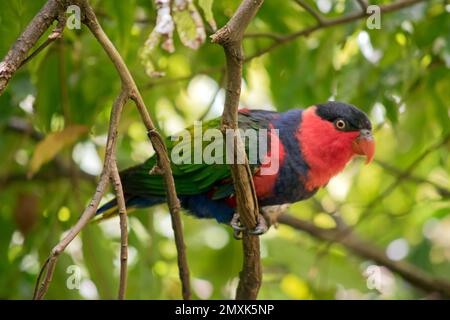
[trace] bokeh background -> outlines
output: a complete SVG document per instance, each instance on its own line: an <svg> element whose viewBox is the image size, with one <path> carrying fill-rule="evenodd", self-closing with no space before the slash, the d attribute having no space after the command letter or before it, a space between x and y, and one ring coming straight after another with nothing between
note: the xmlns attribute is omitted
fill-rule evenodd
<svg viewBox="0 0 450 320"><path fill-rule="evenodd" d="M450 103L450 3L443 0L430 0L381 16L381 29L369 29L364 19L335 26L287 41L245 64L241 104L246 107L284 111L334 99L354 104L368 113L374 123L377 151L374 163L365 167L362 160L355 160L312 199L291 206L290 214L324 229L336 228L335 216L354 228L354 232L393 261L405 261L421 269L424 273L450 280L450 164L449 151ZM0 101L0 299L30 298L40 265L60 238L76 221L95 190L96 177L101 170L111 105L120 88L119 77L99 45L84 26L79 30L65 30L64 38L43 51L15 75ZM146 47L145 43L155 24L156 16L153 0L92 0L92 4L103 27L126 61L160 130L167 136L200 119L209 119L221 115L224 101L224 55L221 47L207 41L197 50L187 48L179 38L193 37L193 23L187 14L176 16L175 52ZM375 262L351 253L342 245L318 240L313 236L281 224L260 238L264 278L259 297L265 299L414 299L431 297L388 269L381 268L380 282L375 288L368 279ZM107 299L116 297L119 271L119 219L112 219L103 223L89 225L60 258L47 299ZM160 206L149 210L135 211L130 218L129 278L127 298L140 299L181 298L173 236L167 206ZM198 299L233 298L242 261L241 243L233 239L229 227L183 215L183 219L194 297ZM247 31L250 35L244 39L245 55L250 56L277 42L280 38L315 24L315 19L294 1L266 1ZM122 169L145 160L153 151L136 109L129 103L125 108L119 128L118 161ZM46 1L0 1L0 57L4 56L24 28ZM203 18L207 34L212 34L213 18L218 27L225 25L240 1L197 0L193 3ZM306 2L326 18L340 17L361 10L356 0L319 0ZM80 271L80 290L69 289L73 273L72 265ZM373 4L385 4L393 1L369 1ZM113 197L111 189L102 202Z"/></svg>

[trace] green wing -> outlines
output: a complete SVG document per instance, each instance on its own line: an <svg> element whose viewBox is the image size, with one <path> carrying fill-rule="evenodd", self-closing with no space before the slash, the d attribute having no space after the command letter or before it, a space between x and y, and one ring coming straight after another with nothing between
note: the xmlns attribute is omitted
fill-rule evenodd
<svg viewBox="0 0 450 320"><path fill-rule="evenodd" d="M219 133L220 126L221 122L220 118L215 118L202 124L202 132L205 133L207 129L215 129L215 138L210 139L213 141L202 141L202 152L209 145L214 142L221 143L224 147L221 152L212 154L222 159L222 163L217 163L207 164L203 161L198 164L193 163L194 157L194 146L193 139L182 139L174 141L169 137L166 142L170 158L173 152L193 161L176 164L171 161L171 165L178 195L191 195L213 191L212 197L216 199L224 198L234 193L230 170L225 160L225 147L223 141L223 135ZM126 194L144 196L161 196L165 195L165 190L162 176L155 174L150 175L149 172L156 164L156 157L155 155L142 164L128 169L121 172L121 177L124 190ZM245 114L239 114L239 127L245 130L249 128L260 129L260 122L252 118ZM189 132L190 136L194 138L194 126L190 126L185 133ZM178 152L183 149L186 150L191 150L191 157L187 157L188 153ZM259 164L252 165L252 170L256 170ZM248 153L248 140L245 147Z"/></svg>

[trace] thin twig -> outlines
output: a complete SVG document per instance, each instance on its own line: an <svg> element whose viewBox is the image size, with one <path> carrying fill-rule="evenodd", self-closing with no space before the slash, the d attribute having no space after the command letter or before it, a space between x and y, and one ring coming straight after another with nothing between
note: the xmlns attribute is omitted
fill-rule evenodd
<svg viewBox="0 0 450 320"><path fill-rule="evenodd" d="M417 183L425 183L429 184L434 187L441 196L446 198L450 198L450 189L448 189L440 185L435 182L425 178L414 175L412 173L408 173L405 175L404 171L386 162L379 160L374 160L374 163L378 164L381 167L389 173L398 176L396 177L403 176L407 179Z"/></svg>
<svg viewBox="0 0 450 320"><path fill-rule="evenodd" d="M2 94L13 74L14 74L27 58L29 50L36 44L39 39L51 25L55 19L61 16L65 11L69 1L65 0L49 0L30 22L24 31L14 44L0 64L0 95Z"/></svg>
<svg viewBox="0 0 450 320"><path fill-rule="evenodd" d="M240 98L243 63L244 59L242 45L243 36L246 28L262 4L264 0L243 0L237 10L227 24L215 33L212 37L212 42L222 45L225 51L227 71L227 88L222 119L222 130L233 129L238 130L237 112ZM244 147L240 137L236 135L233 144L237 154L243 154L245 159L244 164L231 164L231 170L237 203L237 210L240 215L240 219L244 226L249 230L256 227L259 212L257 199L252 177ZM243 240L243 268L240 274L240 280L236 295L236 299L256 299L262 282L262 274L260 258L260 245L258 237L244 233Z"/></svg>
<svg viewBox="0 0 450 320"><path fill-rule="evenodd" d="M111 174L111 178L114 188L116 195L118 207L120 223L121 240L120 255L120 275L119 288L118 299L121 300L125 299L125 296L127 284L127 272L128 250L128 221L126 209L125 200L123 192L122 185L117 164L115 158L112 163Z"/></svg>
<svg viewBox="0 0 450 320"><path fill-rule="evenodd" d="M370 217L375 212L374 207L378 204L398 187L404 179L406 179L413 171L430 153L439 148L450 141L450 134L448 134L439 141L429 147L414 160L402 173L397 176L396 180L389 185L384 191L378 194L365 208L360 215L358 221L354 225L341 228L337 237L341 240L345 239L352 231L355 228Z"/></svg>
<svg viewBox="0 0 450 320"><path fill-rule="evenodd" d="M66 23L66 18L64 14L61 12L58 16L58 23L54 30L41 45L20 63L19 68L26 64L29 61L39 54L39 53L56 40L61 39Z"/></svg>
<svg viewBox="0 0 450 320"><path fill-rule="evenodd" d="M339 243L356 255L362 258L371 260L390 269L406 280L411 282L411 280L404 276L404 270L409 270L414 269L414 266L411 267L407 261L402 264L407 268L397 268L393 267L392 264L397 265L397 263L389 259L379 258L384 256L380 249L373 247L373 245L361 239L356 241L361 243L358 245L349 245L349 243L355 243L356 236L352 231L351 236L354 238L347 239L339 237L342 231L337 231L334 229L326 229L318 227L311 223L294 217L288 214L284 214L279 217L278 222L280 223L308 233L319 240L327 241L327 246L324 248L329 248L329 243ZM342 219L337 218L337 226L337 230L343 230L347 228L342 222ZM427 276L420 270L416 278L427 278ZM442 281L447 282L446 280L436 279L432 281L425 280L426 283L434 283ZM320 202L316 200L314 203L319 206L320 210L326 210L322 207ZM418 283L416 286L420 288L421 287ZM438 291L436 288L431 291ZM424 290L428 291L427 286ZM334 214L332 217L336 218ZM378 254L373 254L375 252Z"/></svg>
<svg viewBox="0 0 450 320"><path fill-rule="evenodd" d="M292 41L300 37L304 36L308 36L314 32L323 29L329 28L334 26L341 25L359 20L366 17L366 12L355 12L342 17L323 20L323 24L319 24L311 27L306 28L282 37L281 39L274 43L256 52L250 56L245 59L245 62L249 62L253 59L263 55L277 48L282 45ZM381 13L388 13L396 11L402 9L406 7L412 6L418 3L426 1L427 0L402 0L404 1L399 1L389 4L379 6Z"/></svg>
<svg viewBox="0 0 450 320"><path fill-rule="evenodd" d="M214 67L200 70L196 73L192 73L186 76L175 77L171 78L162 78L159 80L155 80L150 82L143 86L142 85L142 90L145 90L153 88L159 86L169 85L185 81L189 81L190 80L199 74L210 75L217 73L222 73L222 75L225 71L225 68L222 66L218 66Z"/></svg>
<svg viewBox="0 0 450 320"><path fill-rule="evenodd" d="M316 19L320 26L324 24L324 19L317 11L312 8L309 4L302 0L293 0Z"/></svg>
<svg viewBox="0 0 450 320"><path fill-rule="evenodd" d="M122 84L122 91L112 107L104 166L96 192L90 204L86 209L77 223L52 251L47 262L42 269L46 269L45 277L40 287L36 291L34 298L39 299L43 298L49 287L58 257L92 217L95 213L101 198L105 190L110 177L112 164L115 160L115 148L118 122L122 108L129 98L133 99L148 130L150 139L158 156L158 163L163 170L167 191L167 198L172 218L179 259L179 267L183 290L183 298L190 299L189 271L187 263L179 213L179 202L177 197L169 160L163 140L155 128L132 76L120 55L100 26L92 9L86 0L74 0L83 10L83 21L98 40L110 58L119 73ZM65 20L62 16L67 5L65 0L49 0L46 4L30 23L22 35L0 65L0 94L2 93L12 75L26 59L26 55L56 18L60 21L50 38L58 38L62 31ZM120 177L114 176L113 180L120 183ZM123 297L124 289L120 289L119 297ZM117 200L121 201L121 196L119 191ZM33 53L28 60L37 55ZM121 288L125 287L122 281ZM39 279L36 285L39 286ZM122 218L122 228L124 223Z"/></svg>
<svg viewBox="0 0 450 320"><path fill-rule="evenodd" d="M251 32L244 34L244 38L270 38L276 41L280 41L283 39L283 35L277 33L271 32Z"/></svg>
<svg viewBox="0 0 450 320"><path fill-rule="evenodd" d="M180 204L177 196L169 158L167 153L167 149L161 136L156 130L155 126L148 112L143 99L129 70L119 53L103 30L98 22L94 12L86 0L81 0L85 15L84 22L97 39L111 60L118 72L122 82L123 87L127 89L131 94L130 98L134 101L144 124L146 128L151 142L158 158L158 166L162 169L166 190L168 207L170 212L175 236L175 241L178 254L178 263L180 278L182 285L182 294L184 299L190 299L191 293L190 288L189 273L180 214Z"/></svg>
<svg viewBox="0 0 450 320"><path fill-rule="evenodd" d="M107 187L111 172L112 164L114 160L115 148L117 140L117 129L123 107L128 99L129 97L127 92L121 91L114 103L111 112L107 143L106 147L105 160L102 171L96 191L91 201L76 224L68 233L53 249L48 260L48 264L44 264L43 269L48 268L42 284L37 281L36 286L40 286L38 290L35 290L36 293L34 299L40 300L44 298L52 279L58 257L87 224L95 214L101 199Z"/></svg>
<svg viewBox="0 0 450 320"><path fill-rule="evenodd" d="M404 170L403 170L401 174L397 176L396 180L393 182L386 188L366 206L364 210L361 214L355 226L361 223L369 217L374 212L373 208L396 189L398 185L412 173L415 169L429 154L435 150L440 148L444 145L450 141L450 134L448 134L439 141L426 149Z"/></svg>
<svg viewBox="0 0 450 320"><path fill-rule="evenodd" d="M250 39L255 38L270 38L276 41L272 44L252 54L245 58L244 64L271 51L300 37L305 37L319 30L329 28L335 26L342 25L362 19L366 17L366 12L355 12L342 17L326 19L325 18L322 25L319 24L285 35L269 32L262 32L250 33L243 36ZM149 88L159 85L168 85L192 79L197 74L206 73L204 74L209 74L222 71L218 68L206 69L186 76L174 78L163 78L160 80L149 83L145 88ZM427 0L402 0L390 4L380 5L379 7L381 13L391 13L416 4L421 2L425 2Z"/></svg>
<svg viewBox="0 0 450 320"><path fill-rule="evenodd" d="M367 3L365 0L356 0L361 8L362 11L365 12L367 11L368 4Z"/></svg>

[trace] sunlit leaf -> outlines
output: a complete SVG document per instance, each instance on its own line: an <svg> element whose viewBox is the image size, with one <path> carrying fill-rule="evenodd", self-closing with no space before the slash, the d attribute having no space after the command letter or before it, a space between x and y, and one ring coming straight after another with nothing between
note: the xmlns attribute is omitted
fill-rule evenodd
<svg viewBox="0 0 450 320"><path fill-rule="evenodd" d="M216 30L217 28L216 21L215 21L212 9L214 0L199 0L198 3L199 7L202 9L206 20L213 30Z"/></svg>

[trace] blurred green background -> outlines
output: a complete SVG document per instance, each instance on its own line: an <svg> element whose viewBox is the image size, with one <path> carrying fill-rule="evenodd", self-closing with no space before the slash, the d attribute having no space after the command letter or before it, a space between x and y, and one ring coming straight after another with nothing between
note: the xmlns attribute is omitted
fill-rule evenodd
<svg viewBox="0 0 450 320"><path fill-rule="evenodd" d="M377 144L376 161L367 167L357 159L313 199L293 205L290 210L293 215L325 229L336 227L330 214L336 213L372 246L377 247L393 260L411 263L431 275L450 279L450 162L449 151L450 113L450 3L442 0L430 0L381 16L381 29L369 30L364 19L327 28L282 44L245 64L241 105L251 108L285 110L303 107L333 99L355 104L369 114L374 124ZM51 45L14 75L0 102L0 299L31 298L39 267L58 240L76 221L94 192L96 177L101 171L111 104L120 90L120 82L115 70L97 42L84 26L79 30L65 30L63 39ZM174 53L167 53L157 46L149 54L145 42L155 25L156 15L153 0L106 0L91 2L103 27L124 58L139 86L150 112L165 135L173 134L199 118L209 119L221 115L224 100L223 79L224 54L221 47L207 41L197 50L186 48L179 37L192 37L194 25L189 16L178 14ZM260 238L264 278L259 297L265 299L416 299L429 296L385 268L379 290L367 285L367 269L375 263L350 253L341 245L324 243L309 235L281 225ZM89 225L60 258L47 299L114 299L118 288L120 234L118 218ZM166 206L134 212L130 218L128 299L169 299L181 297L172 231ZM201 299L233 298L242 261L241 243L233 239L229 227L183 215L183 219L194 298ZM252 35L244 39L245 55L250 56L277 42L278 38L316 24L314 18L294 1L266 0L247 31ZM135 107L129 104L125 107L120 126L117 158L122 169L144 160L153 152ZM0 56L4 57L17 37L46 1L0 1ZM197 0L193 2L204 20L207 36L213 33L211 25L224 26L240 1ZM361 10L356 0L320 0L307 2L326 18L340 17ZM80 290L70 290L74 274L71 265L80 271ZM385 4L393 1L370 1L371 4ZM103 201L113 198L111 189Z"/></svg>

